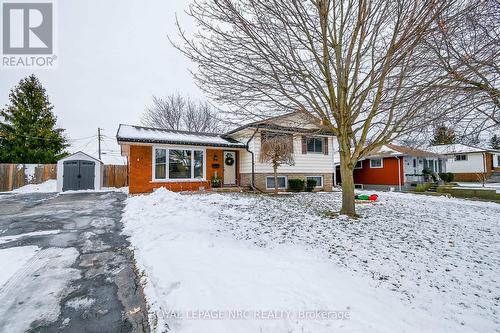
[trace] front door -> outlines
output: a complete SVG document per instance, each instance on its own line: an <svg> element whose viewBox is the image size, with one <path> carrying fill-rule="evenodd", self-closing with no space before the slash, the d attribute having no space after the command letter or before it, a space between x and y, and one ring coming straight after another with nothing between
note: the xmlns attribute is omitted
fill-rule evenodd
<svg viewBox="0 0 500 333"><path fill-rule="evenodd" d="M224 181L223 180L224 185L229 185L227 186L236 185L236 153L232 151L224 151L223 153L224 173L223 177Z"/></svg>

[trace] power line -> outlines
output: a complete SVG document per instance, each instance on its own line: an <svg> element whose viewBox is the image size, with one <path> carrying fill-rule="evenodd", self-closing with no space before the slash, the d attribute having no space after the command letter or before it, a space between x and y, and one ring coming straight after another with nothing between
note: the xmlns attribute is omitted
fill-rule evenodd
<svg viewBox="0 0 500 333"><path fill-rule="evenodd" d="M58 141L61 139L59 138L54 138L42 137L34 136L23 134L17 134L14 136L18 137L20 136L21 137L29 139L35 139L51 141ZM78 138L74 139L65 139L65 141L76 141L88 139L97 137L96 136L95 134L94 136ZM4 138L8 138L4 135L0 135L0 137Z"/></svg>
<svg viewBox="0 0 500 333"><path fill-rule="evenodd" d="M96 137L96 135L91 136L85 137L73 139L69 139L66 141L79 141L88 139L92 139Z"/></svg>

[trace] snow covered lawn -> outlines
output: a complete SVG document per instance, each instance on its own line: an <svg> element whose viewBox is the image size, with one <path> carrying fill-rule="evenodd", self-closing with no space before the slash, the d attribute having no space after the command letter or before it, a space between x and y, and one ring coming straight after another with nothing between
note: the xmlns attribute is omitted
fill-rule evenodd
<svg viewBox="0 0 500 333"><path fill-rule="evenodd" d="M161 332L166 325L174 332L351 332L355 331L394 332L448 331L453 332L496 332L499 326L500 272L500 204L397 193L380 193L380 203L357 205L362 218L353 221L344 217L328 218L324 212L340 210L340 193L293 194L275 197L249 194L219 194L185 195L159 190L152 194L128 198L124 216L125 232L130 235L140 269L144 270L146 277L146 294L151 306L152 323Z"/></svg>
<svg viewBox="0 0 500 333"><path fill-rule="evenodd" d="M460 187L464 187L478 189L495 189L497 193L500 193L500 183L486 183L485 182L484 187L482 183L474 182L461 182L457 183L459 186Z"/></svg>

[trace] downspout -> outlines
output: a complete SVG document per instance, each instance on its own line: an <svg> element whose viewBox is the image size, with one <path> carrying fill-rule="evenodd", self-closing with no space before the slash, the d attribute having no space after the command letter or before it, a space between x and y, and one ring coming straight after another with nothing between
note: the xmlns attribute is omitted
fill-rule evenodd
<svg viewBox="0 0 500 333"><path fill-rule="evenodd" d="M245 147L246 151L250 153L252 157L252 167L251 184L251 188L255 191L259 190L255 187L255 167L254 152L250 150L249 149L249 144L253 139L259 129L258 125L257 127L252 135L247 142Z"/></svg>
<svg viewBox="0 0 500 333"><path fill-rule="evenodd" d="M332 154L333 172L333 187L335 188L337 185L337 176L336 172L335 157L335 140L332 140Z"/></svg>
<svg viewBox="0 0 500 333"><path fill-rule="evenodd" d="M402 190L401 177L401 162L400 157L396 156L396 158L398 161L398 182L399 192L403 191Z"/></svg>
<svg viewBox="0 0 500 333"><path fill-rule="evenodd" d="M486 158L486 153L484 152L482 153L483 161L483 172L484 172L483 176L481 180L482 180L482 187L485 187L485 183L487 175Z"/></svg>

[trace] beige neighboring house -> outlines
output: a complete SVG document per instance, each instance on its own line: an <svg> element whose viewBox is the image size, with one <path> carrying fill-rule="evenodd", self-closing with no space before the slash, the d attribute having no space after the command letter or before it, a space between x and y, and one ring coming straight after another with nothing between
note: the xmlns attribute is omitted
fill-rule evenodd
<svg viewBox="0 0 500 333"><path fill-rule="evenodd" d="M500 151L496 150L477 147L461 144L452 144L448 145L442 145L432 146L427 149L428 150L438 154L445 155L447 158L447 171L453 173L455 181L473 182L477 182L489 177L496 172L500 172Z"/></svg>

